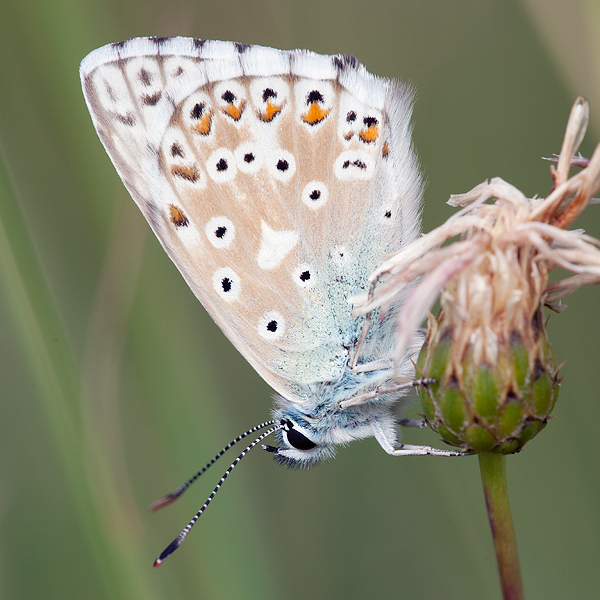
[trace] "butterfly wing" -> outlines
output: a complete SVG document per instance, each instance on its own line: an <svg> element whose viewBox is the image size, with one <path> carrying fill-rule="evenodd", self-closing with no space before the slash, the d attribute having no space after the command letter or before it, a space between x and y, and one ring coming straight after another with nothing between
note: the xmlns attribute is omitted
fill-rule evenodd
<svg viewBox="0 0 600 600"><path fill-rule="evenodd" d="M181 38L141 38L100 48L84 58L80 71L85 98L98 134L123 181L165 249L207 311L242 354L273 388L294 403L309 398L311 384L339 380L359 336L361 321L352 319L347 297L366 290L367 277L377 260L418 235L421 185L410 138L411 91L405 86L372 76L353 57L323 56L303 51L288 52L255 46ZM390 329L376 322L363 360L388 353L387 344L378 344Z"/></svg>

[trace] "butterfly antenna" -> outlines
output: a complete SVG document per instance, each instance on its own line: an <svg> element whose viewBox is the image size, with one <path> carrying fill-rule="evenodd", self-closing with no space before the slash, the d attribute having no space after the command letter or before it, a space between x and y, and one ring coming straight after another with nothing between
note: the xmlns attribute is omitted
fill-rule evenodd
<svg viewBox="0 0 600 600"><path fill-rule="evenodd" d="M197 473L171 493L157 500L150 505L150 511L154 512L168 505L174 501L179 497L203 474L228 450L247 436L259 430L269 426L274 425L276 421L270 420L254 427L243 433L229 443L200 470Z"/></svg>
<svg viewBox="0 0 600 600"><path fill-rule="evenodd" d="M264 439L276 431L282 429L285 425L278 423L256 438L240 455L239 455L225 472L216 486L204 504L188 524L177 537L160 555L154 562L154 569L158 568L163 561L179 547L187 536L191 529L209 505L219 490L226 479L234 468L249 451ZM277 422L271 421L272 425Z"/></svg>

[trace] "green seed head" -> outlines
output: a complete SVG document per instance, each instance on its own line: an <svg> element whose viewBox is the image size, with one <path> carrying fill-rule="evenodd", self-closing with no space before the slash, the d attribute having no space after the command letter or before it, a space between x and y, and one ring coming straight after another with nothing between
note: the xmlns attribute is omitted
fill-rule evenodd
<svg viewBox="0 0 600 600"><path fill-rule="evenodd" d="M444 442L476 452L495 452L507 454L517 452L546 425L558 396L559 384L556 360L546 334L539 310L525 331L514 330L505 336L488 331L482 332L476 327L466 335L455 327L443 309L436 318L430 316L427 336L418 359L417 370L419 376L438 381L420 389L422 408L429 426L443 437ZM480 340L485 336L485 351Z"/></svg>

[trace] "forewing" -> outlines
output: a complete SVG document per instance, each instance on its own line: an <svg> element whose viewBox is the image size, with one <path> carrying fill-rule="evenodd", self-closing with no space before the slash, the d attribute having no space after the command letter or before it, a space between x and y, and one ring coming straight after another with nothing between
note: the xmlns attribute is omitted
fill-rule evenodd
<svg viewBox="0 0 600 600"><path fill-rule="evenodd" d="M347 297L365 290L374 261L417 235L420 186L410 140L410 92L404 87L369 75L354 59L182 38L142 38L101 48L85 58L80 69L84 93L96 129L121 178L167 252L199 300L236 347L271 386L291 401L302 402L310 393L310 384L339 379L357 339L361 323L351 319ZM382 335L377 323L370 339Z"/></svg>

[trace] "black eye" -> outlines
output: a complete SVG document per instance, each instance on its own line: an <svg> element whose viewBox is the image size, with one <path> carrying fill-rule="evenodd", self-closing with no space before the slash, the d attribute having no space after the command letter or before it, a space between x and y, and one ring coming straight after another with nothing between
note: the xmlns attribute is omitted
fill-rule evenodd
<svg viewBox="0 0 600 600"><path fill-rule="evenodd" d="M308 450L313 448L317 445L314 443L304 435L298 431L293 428L286 431L289 444L295 448L301 450Z"/></svg>

